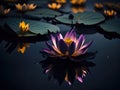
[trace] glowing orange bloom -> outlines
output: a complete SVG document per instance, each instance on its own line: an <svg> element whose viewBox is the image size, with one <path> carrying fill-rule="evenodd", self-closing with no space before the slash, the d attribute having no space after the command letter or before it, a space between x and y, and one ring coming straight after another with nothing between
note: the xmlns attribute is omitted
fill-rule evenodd
<svg viewBox="0 0 120 90"><path fill-rule="evenodd" d="M68 1L66 0L56 0L57 3L64 4Z"/></svg>
<svg viewBox="0 0 120 90"><path fill-rule="evenodd" d="M25 3L21 5L21 3L20 5L19 3L15 5L18 11L24 11L22 12L27 11L34 10L37 6L38 5L30 4L25 4Z"/></svg>
<svg viewBox="0 0 120 90"><path fill-rule="evenodd" d="M0 6L0 15L5 15L9 13L10 12L10 8L6 9L3 8L3 6Z"/></svg>
<svg viewBox="0 0 120 90"><path fill-rule="evenodd" d="M104 7L102 3L96 3L94 4L95 8L100 9L102 9Z"/></svg>
<svg viewBox="0 0 120 90"><path fill-rule="evenodd" d="M27 32L29 29L29 24L28 24L23 21L21 23L20 21L19 27L22 33L23 32Z"/></svg>
<svg viewBox="0 0 120 90"><path fill-rule="evenodd" d="M87 3L86 2L86 0L71 0L71 2L70 0L71 4L79 4L79 5Z"/></svg>
<svg viewBox="0 0 120 90"><path fill-rule="evenodd" d="M55 3L50 3L52 4L48 4L48 7L51 9L60 9L61 8L61 4L57 3L59 4Z"/></svg>
<svg viewBox="0 0 120 90"><path fill-rule="evenodd" d="M107 16L111 16L109 17L114 16L118 13L116 11L112 10L104 10L104 14Z"/></svg>

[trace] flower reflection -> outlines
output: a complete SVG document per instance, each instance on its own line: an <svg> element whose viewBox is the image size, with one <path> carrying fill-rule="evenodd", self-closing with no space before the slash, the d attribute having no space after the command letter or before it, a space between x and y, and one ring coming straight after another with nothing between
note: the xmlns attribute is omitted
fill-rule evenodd
<svg viewBox="0 0 120 90"><path fill-rule="evenodd" d="M21 23L20 21L19 27L22 33L23 32L27 32L29 29L29 24L24 22L23 20Z"/></svg>
<svg viewBox="0 0 120 90"><path fill-rule="evenodd" d="M63 39L63 35L62 37L61 33L59 33L55 36L51 35L51 40L53 44L54 45L52 45L47 42L46 45L49 47L45 49L43 51L48 55L52 57L74 57L79 56L85 54L88 48L92 43L92 41L86 44L83 43L85 43L85 39L84 35L81 34L77 40L76 36L76 32L73 30L69 31L68 31L64 37Z"/></svg>
<svg viewBox="0 0 120 90"><path fill-rule="evenodd" d="M0 6L0 14L1 16L6 15L10 12L10 8L6 9L4 9L4 8L1 4Z"/></svg>
<svg viewBox="0 0 120 90"><path fill-rule="evenodd" d="M53 58L49 57L45 60L41 61L40 64L41 64L45 74L47 74L49 77L50 80L52 77L57 80L60 85L65 81L70 85L72 85L75 80L75 79L81 83L83 83L83 80L89 72L89 67L91 67L95 65L93 62L85 61L88 59L94 59L96 55L96 52L93 53L92 51L91 53L87 53L79 57L79 59L77 59L77 62L74 62L68 59L68 58L64 60L62 60L59 58Z"/></svg>
<svg viewBox="0 0 120 90"><path fill-rule="evenodd" d="M61 8L61 4L57 3L50 3L52 4L48 4L48 7L51 9L60 9Z"/></svg>
<svg viewBox="0 0 120 90"><path fill-rule="evenodd" d="M23 3L25 4L19 4L19 3L15 5L17 9L17 10L22 12L34 10L37 6L38 5L32 4L27 4Z"/></svg>
<svg viewBox="0 0 120 90"><path fill-rule="evenodd" d="M104 10L104 14L107 16L111 17L116 15L118 13L116 11L112 10Z"/></svg>
<svg viewBox="0 0 120 90"><path fill-rule="evenodd" d="M30 45L29 43L21 43L17 45L19 46L18 47L17 51L20 53L24 54L27 48L31 46Z"/></svg>
<svg viewBox="0 0 120 90"><path fill-rule="evenodd" d="M95 8L100 9L102 9L104 7L102 3L96 3L94 4Z"/></svg>
<svg viewBox="0 0 120 90"><path fill-rule="evenodd" d="M73 13L79 13L80 12L81 13L87 10L86 9L85 7L72 7L71 10Z"/></svg>
<svg viewBox="0 0 120 90"><path fill-rule="evenodd" d="M71 4L76 5L82 5L86 3L86 0L70 0Z"/></svg>

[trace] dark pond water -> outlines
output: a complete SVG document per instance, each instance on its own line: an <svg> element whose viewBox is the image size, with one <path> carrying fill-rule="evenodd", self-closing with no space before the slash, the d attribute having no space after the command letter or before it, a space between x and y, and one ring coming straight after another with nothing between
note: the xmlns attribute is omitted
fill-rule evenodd
<svg viewBox="0 0 120 90"><path fill-rule="evenodd" d="M18 53L17 49L18 47L18 43L14 42L9 42L1 37L0 50L0 90L51 90L49 89L56 90L105 90L113 90L117 89L118 90L120 89L119 84L120 86L119 82L120 78L119 79L120 74L119 69L120 71L120 56L119 58L120 52L119 48L120 46L120 39L116 38L114 39L110 39L106 38L103 34L96 32L98 31L93 29L95 28L88 28L82 33L84 33L86 38L86 42L89 41L93 40L94 41L90 48L89 47L88 52L92 52L94 53L96 52L91 60L86 60L95 64L94 66L86 67L89 68L89 72L83 80L83 83L78 82L80 81L74 80L74 82L71 86L66 82L64 81L61 86L55 78L50 79L49 81L49 75L48 75L44 73L44 69L42 66L42 62L40 65L39 62L47 59L43 56L40 52L45 46L46 48L45 41L37 41L33 43L29 42L29 46L25 52L24 54ZM61 33L64 34L69 30L72 28L68 25L58 24L61 30ZM89 7L88 8L90 9L92 5L91 6L92 3L98 1L96 0L88 0L89 2L87 3ZM64 71L64 67L61 66L61 68L58 68L58 74L60 74L55 77L62 75L62 73L59 73L59 71ZM75 68L70 65L67 66L70 68ZM83 28L79 28L79 30L83 31ZM81 33L77 32L77 36ZM59 65L59 62L56 62L57 65ZM98 0L101 1L106 1L104 0ZM74 73L70 73L71 75ZM74 30L78 31L77 29ZM116 1L118 0L113 0Z"/></svg>

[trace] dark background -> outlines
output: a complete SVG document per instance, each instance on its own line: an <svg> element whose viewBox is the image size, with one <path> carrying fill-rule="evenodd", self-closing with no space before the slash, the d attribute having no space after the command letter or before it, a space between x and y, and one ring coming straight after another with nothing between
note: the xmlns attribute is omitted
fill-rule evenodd
<svg viewBox="0 0 120 90"><path fill-rule="evenodd" d="M88 76L83 79L84 82L82 84L77 81L76 80L72 86L70 86L66 83L63 83L60 87L58 83L55 79L48 81L48 76L44 74L43 73L43 69L42 69L40 64L36 64L45 59L43 58L40 52L45 46L45 42L44 41L40 42L30 43L30 46L25 53L26 54L21 54L17 52L17 48L14 49L12 53L8 53L7 51L7 47L6 49L5 46L7 43L8 42L3 40L0 45L0 90L42 90L40 89L48 90L52 89L53 90L92 90L113 90L117 89L118 90L120 89L119 84L120 86L119 82L120 78L119 79L120 74L119 69L120 71L120 56L119 58L120 52L119 48L120 46L120 40L118 39L114 39L110 40L104 37L104 35L97 32L96 32L88 34L87 32L85 35L87 41L89 41L93 40L94 42L88 51L96 51L98 52L96 55L95 59L91 60L97 65L94 67L90 68L90 71L91 73L87 75ZM113 0L88 0L87 5L88 8L91 8L94 2L99 2L112 1L113 3ZM63 33L67 32L70 28L70 26L63 25L59 24L61 25L57 25L61 28L61 32ZM114 2L119 2L119 0L114 0ZM88 30L92 30L90 29L88 28Z"/></svg>

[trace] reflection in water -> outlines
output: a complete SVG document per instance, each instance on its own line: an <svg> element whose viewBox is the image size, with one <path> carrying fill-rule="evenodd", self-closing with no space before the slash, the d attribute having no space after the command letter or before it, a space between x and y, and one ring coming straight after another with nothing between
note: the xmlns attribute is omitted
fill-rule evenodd
<svg viewBox="0 0 120 90"><path fill-rule="evenodd" d="M43 41L47 41L48 40L48 36L46 35L40 35L28 37L19 37L15 34L11 32L10 33L11 29L9 32L9 29L3 29L1 26L0 28L0 43L3 41L7 42L5 46L7 54L8 53L12 53L17 47L17 51L23 54L25 53L26 49L30 46L29 43L34 43ZM6 35L6 30L8 30L8 32Z"/></svg>
<svg viewBox="0 0 120 90"><path fill-rule="evenodd" d="M75 13L81 13L86 11L86 8L83 6L75 7L77 6L72 6L71 9L72 12Z"/></svg>
<svg viewBox="0 0 120 90"><path fill-rule="evenodd" d="M24 54L27 48L31 46L30 45L29 43L21 43L17 45L19 46L18 47L17 51L23 54Z"/></svg>
<svg viewBox="0 0 120 90"><path fill-rule="evenodd" d="M60 85L65 81L70 85L72 85L75 80L75 79L79 81L81 84L83 81L83 79L86 75L87 74L89 73L89 67L92 67L96 65L92 62L88 61L85 61L89 59L94 59L96 55L96 52L93 53L92 51L91 53L87 53L83 55L80 56L78 60L78 57L76 61L72 61L68 59L53 58L49 57L45 60L41 61L40 64L41 64L45 74L47 74L49 77L50 80L52 77L58 81Z"/></svg>

